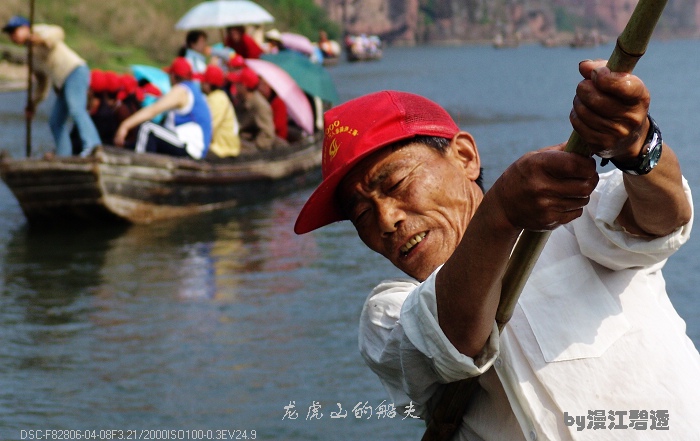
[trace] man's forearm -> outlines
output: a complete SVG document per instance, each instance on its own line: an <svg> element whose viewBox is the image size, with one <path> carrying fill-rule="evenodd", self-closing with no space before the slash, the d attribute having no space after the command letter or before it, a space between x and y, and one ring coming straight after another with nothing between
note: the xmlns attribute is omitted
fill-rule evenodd
<svg viewBox="0 0 700 441"><path fill-rule="evenodd" d="M513 247L521 230L511 226L494 206L492 194L487 193L481 205L470 222L465 234L456 250L437 275L436 282L436 291L439 323L444 333L457 350L466 355L474 357L481 351L492 331L501 291L501 281Z"/></svg>
<svg viewBox="0 0 700 441"><path fill-rule="evenodd" d="M663 236L672 232L689 221L691 217L691 208L684 191L680 166L676 155L668 145L664 144L662 155L657 166L646 175L637 176L625 174L624 179L625 188L628 194L628 200L625 204L618 218L618 222L630 233L639 235L658 236Z"/></svg>

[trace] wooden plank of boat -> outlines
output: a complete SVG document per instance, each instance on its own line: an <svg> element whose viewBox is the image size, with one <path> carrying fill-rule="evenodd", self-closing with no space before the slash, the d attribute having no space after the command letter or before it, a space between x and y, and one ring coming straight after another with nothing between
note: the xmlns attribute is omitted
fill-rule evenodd
<svg viewBox="0 0 700 441"><path fill-rule="evenodd" d="M285 194L320 180L321 148L322 136L318 134L304 142L271 152L218 163L153 154L136 154L130 151L111 147L102 147L93 156L86 158L77 157L12 159L6 153L0 161L0 175L17 199L29 223L34 224L73 222L113 222L148 223L163 219L186 216L251 203Z"/></svg>

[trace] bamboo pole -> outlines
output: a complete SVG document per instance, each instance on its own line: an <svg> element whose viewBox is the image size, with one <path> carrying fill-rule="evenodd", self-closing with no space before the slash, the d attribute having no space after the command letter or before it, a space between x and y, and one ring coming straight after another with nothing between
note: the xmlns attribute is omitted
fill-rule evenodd
<svg viewBox="0 0 700 441"><path fill-rule="evenodd" d="M547 232L523 231L521 236L512 254L503 277L501 296L496 316L499 332L503 329L512 316L522 290L551 233ZM639 60L644 54L656 24L668 0L640 0L625 28L618 38L614 49L606 65L611 71L631 73ZM477 386L477 376L447 385L439 402L432 414L422 441L448 440L458 430L469 401ZM565 151L590 156L589 148L576 132L572 131Z"/></svg>
<svg viewBox="0 0 700 441"><path fill-rule="evenodd" d="M26 144L25 148L26 152L26 158L31 156L32 121L34 109L32 102L33 76L33 43L30 36L28 46L28 60L27 58L28 66L27 91L27 103L26 107L27 111L25 116L26 122ZM30 0L30 10L29 19L30 35L33 33L34 13L34 6L35 2L34 0Z"/></svg>

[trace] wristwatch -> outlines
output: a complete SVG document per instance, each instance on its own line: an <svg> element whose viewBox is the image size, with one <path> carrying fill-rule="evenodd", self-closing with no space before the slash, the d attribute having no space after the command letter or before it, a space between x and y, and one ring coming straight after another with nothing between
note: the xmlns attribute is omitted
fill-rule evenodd
<svg viewBox="0 0 700 441"><path fill-rule="evenodd" d="M648 114L650 125L645 142L637 158L632 162L620 163L611 158L610 160L617 168L625 173L632 175L644 175L649 173L658 163L661 156L663 143L660 129L654 119Z"/></svg>

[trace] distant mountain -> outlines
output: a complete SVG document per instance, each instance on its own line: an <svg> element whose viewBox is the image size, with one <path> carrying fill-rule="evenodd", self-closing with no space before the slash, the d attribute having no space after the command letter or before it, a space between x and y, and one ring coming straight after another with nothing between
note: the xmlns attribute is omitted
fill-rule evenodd
<svg viewBox="0 0 700 441"><path fill-rule="evenodd" d="M513 36L526 41L540 41L553 36L593 30L603 35L617 35L623 29L638 0L405 0L314 0L326 10L330 19L340 24L346 32L354 34L363 33L376 34L391 44L413 44L427 42L489 41L498 35ZM700 27L700 0L669 0L656 32L669 36L698 36Z"/></svg>

